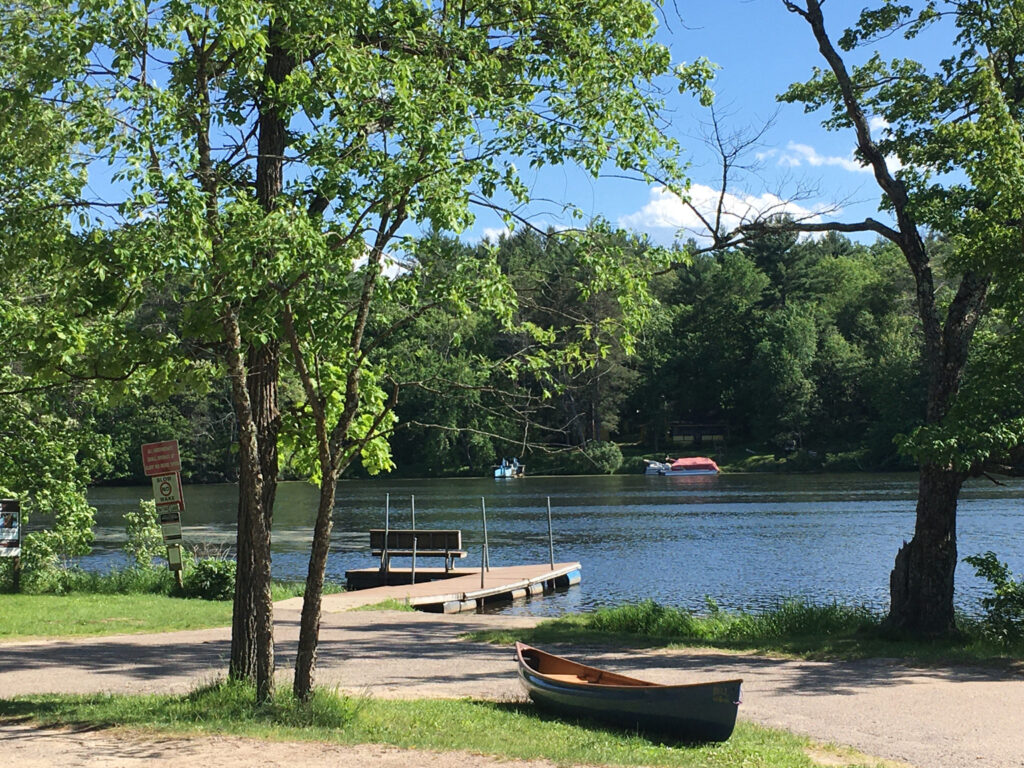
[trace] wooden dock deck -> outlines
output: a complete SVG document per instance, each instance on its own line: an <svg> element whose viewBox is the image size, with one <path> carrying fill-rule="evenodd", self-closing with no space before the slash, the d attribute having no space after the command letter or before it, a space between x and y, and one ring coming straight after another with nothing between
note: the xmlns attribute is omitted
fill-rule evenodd
<svg viewBox="0 0 1024 768"><path fill-rule="evenodd" d="M564 563L494 567L485 572L482 587L480 569L456 568L449 572L447 577L410 584L379 586L323 596L323 609L326 613L339 612L392 600L429 612L452 613L474 610L485 605L548 592L577 584L581 581L581 565L577 562ZM444 575L444 568L417 568L417 578ZM301 608L302 597L298 597L276 604L285 608ZM408 573L408 569L392 569L393 574ZM377 573L377 568L358 571Z"/></svg>

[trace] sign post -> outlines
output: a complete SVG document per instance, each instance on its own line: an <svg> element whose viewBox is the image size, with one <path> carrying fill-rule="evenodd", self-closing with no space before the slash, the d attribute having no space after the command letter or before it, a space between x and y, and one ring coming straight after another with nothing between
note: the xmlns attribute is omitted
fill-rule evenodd
<svg viewBox="0 0 1024 768"><path fill-rule="evenodd" d="M172 440L142 445L143 466L145 475L152 478L154 498L159 519L163 541L167 548L167 557L169 568L174 574L178 588L183 587L181 546L182 542L181 513L184 509L183 495L180 476L181 465L178 441Z"/></svg>
<svg viewBox="0 0 1024 768"><path fill-rule="evenodd" d="M13 566L13 587L14 593L20 591L22 532L20 509L20 501L11 499L0 499L0 557L10 557L14 559Z"/></svg>

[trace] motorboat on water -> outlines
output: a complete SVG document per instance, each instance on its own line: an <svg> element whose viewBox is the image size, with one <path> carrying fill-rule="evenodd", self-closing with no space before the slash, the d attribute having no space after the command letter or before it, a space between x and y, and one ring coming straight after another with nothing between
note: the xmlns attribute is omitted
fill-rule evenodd
<svg viewBox="0 0 1024 768"><path fill-rule="evenodd" d="M496 479L505 478L514 478L523 477L525 473L525 465L519 463L518 459L514 457L511 461L503 458L501 464L494 469L494 476Z"/></svg>
<svg viewBox="0 0 1024 768"><path fill-rule="evenodd" d="M672 460L668 459L662 462L645 459L645 475L676 476L703 475L715 475L719 473L719 467L712 459L705 457L689 457Z"/></svg>

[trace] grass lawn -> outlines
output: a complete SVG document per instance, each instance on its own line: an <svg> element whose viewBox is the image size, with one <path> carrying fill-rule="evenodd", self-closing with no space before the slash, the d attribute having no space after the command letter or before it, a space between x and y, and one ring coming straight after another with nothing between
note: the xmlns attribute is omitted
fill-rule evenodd
<svg viewBox="0 0 1024 768"><path fill-rule="evenodd" d="M230 626L232 617L232 600L188 599L144 592L123 594L115 592L75 591L64 595L42 594L14 594L0 593L0 642L44 638L160 632ZM275 601L303 595L304 583L275 581L272 585L272 594ZM328 583L324 587L324 595L343 591L339 585Z"/></svg>
<svg viewBox="0 0 1024 768"><path fill-rule="evenodd" d="M157 632L227 626L231 623L232 602L228 601L189 600L149 594L119 595L96 594L44 595L0 594L0 641L76 636L92 636L129 633Z"/></svg>
<svg viewBox="0 0 1024 768"><path fill-rule="evenodd" d="M692 745L662 742L632 733L599 727L592 724L557 720L538 713L531 704L452 700L394 701L350 698L319 690L309 706L302 706L282 692L272 705L254 709L252 689L237 685L218 684L184 696L34 696L0 701L0 717L29 717L44 724L101 727L126 727L180 733L221 733L278 740L310 740L349 744L371 743L442 751L463 750L510 759L547 759L561 765L666 766L716 768L812 768L819 765L846 766L875 766L879 763L849 751L823 747L793 734L740 722L731 738L723 744Z"/></svg>

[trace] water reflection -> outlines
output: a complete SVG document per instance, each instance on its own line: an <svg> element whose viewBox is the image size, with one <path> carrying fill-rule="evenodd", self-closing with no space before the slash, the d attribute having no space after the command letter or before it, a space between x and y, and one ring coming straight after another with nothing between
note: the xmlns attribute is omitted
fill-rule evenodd
<svg viewBox="0 0 1024 768"><path fill-rule="evenodd" d="M511 481L476 479L350 481L339 486L328 577L342 582L346 569L372 566L367 530L383 526L385 493L390 493L392 527L410 526L410 498L415 495L417 527L460 528L470 556L461 564L478 566L482 547L480 499L486 497L491 565L548 561L546 497L552 497L556 559L583 563L583 584L565 593L507 607L503 611L548 615L651 597L665 603L699 609L708 595L725 608L762 608L787 597L860 603L881 609L887 605L889 570L898 547L913 531L916 478L912 475L823 475L801 476L741 475L684 478L633 476L552 478L534 477ZM976 480L965 488L961 501L959 551L964 555L992 549L1018 573L1024 571L1024 541L1005 532L1021 530L1024 485L1017 479L1004 488ZM316 489L304 483L283 483L279 489L274 528L274 573L281 578L303 579L317 500ZM232 485L186 487L185 540L227 546L233 544L237 489ZM90 496L98 511L97 546L86 567L101 568L121 562L120 547L124 539L122 515L150 493L148 488L96 489ZM985 587L963 564L957 573L959 608L974 613Z"/></svg>

